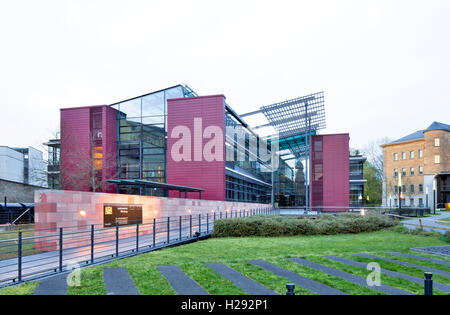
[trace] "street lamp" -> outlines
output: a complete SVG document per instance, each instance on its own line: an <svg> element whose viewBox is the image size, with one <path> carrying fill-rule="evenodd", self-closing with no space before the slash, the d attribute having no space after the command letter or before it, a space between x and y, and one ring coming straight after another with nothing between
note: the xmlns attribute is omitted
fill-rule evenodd
<svg viewBox="0 0 450 315"><path fill-rule="evenodd" d="M402 200L402 181L401 179L402 175L400 172L399 174L398 186L399 202L399 216L401 216Z"/></svg>
<svg viewBox="0 0 450 315"><path fill-rule="evenodd" d="M429 189L430 188L426 187L426 206L427 210L429 206L428 200L429 194Z"/></svg>
<svg viewBox="0 0 450 315"><path fill-rule="evenodd" d="M389 196L389 201L390 207L388 208L392 209L392 195Z"/></svg>
<svg viewBox="0 0 450 315"><path fill-rule="evenodd" d="M436 214L436 189L437 191L436 186L436 179L434 179L433 184L433 202L434 214Z"/></svg>
<svg viewBox="0 0 450 315"><path fill-rule="evenodd" d="M363 198L361 192L358 198L360 205L360 206L363 205L363 201L362 203Z"/></svg>

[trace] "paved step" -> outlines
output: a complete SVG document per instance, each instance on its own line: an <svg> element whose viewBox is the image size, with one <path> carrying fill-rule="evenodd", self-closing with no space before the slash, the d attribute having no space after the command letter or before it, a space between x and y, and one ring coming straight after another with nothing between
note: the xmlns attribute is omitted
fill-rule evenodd
<svg viewBox="0 0 450 315"><path fill-rule="evenodd" d="M318 282L302 276L296 273L287 270L263 260L252 260L251 263L260 267L277 275L288 279L297 285L303 288L321 295L347 295L347 294L338 290Z"/></svg>
<svg viewBox="0 0 450 315"><path fill-rule="evenodd" d="M403 266L416 268L422 270L426 272L433 272L434 274L438 274L450 278L450 272L445 271L429 267L419 265L392 259L387 258L379 256L367 254L354 254L361 257L363 257L373 259L378 259L393 263L395 263Z"/></svg>
<svg viewBox="0 0 450 315"><path fill-rule="evenodd" d="M350 282L381 292L392 295L415 295L407 291L401 290L394 287L388 286L387 285L375 286L372 287L367 284L367 279L348 273L338 269L332 268L316 263L304 259L296 258L290 258L289 260L293 261L297 263L320 271L329 275L337 277L342 278Z"/></svg>
<svg viewBox="0 0 450 315"><path fill-rule="evenodd" d="M103 277L106 290L108 295L139 295L139 292L136 287L128 272L126 268L108 268L103 270Z"/></svg>
<svg viewBox="0 0 450 315"><path fill-rule="evenodd" d="M393 271L381 268L381 272L389 276L400 278L404 279L417 284L424 285L424 279ZM325 256L324 257L337 262L360 268L367 269L367 264L340 257L336 256L330 256ZM444 292L450 292L450 286L448 285L442 284L434 281L433 284L434 287Z"/></svg>
<svg viewBox="0 0 450 315"><path fill-rule="evenodd" d="M33 294L34 295L66 295L66 294L68 287L67 282L67 278L70 274L63 274L40 281L37 288L35 290Z"/></svg>
<svg viewBox="0 0 450 315"><path fill-rule="evenodd" d="M174 290L180 295L208 295L209 293L205 290L196 282L185 274L178 266L172 265L170 266L159 266L157 267L161 274L167 279Z"/></svg>
<svg viewBox="0 0 450 315"><path fill-rule="evenodd" d="M409 249L413 251L428 253L429 254L431 254L438 255L446 257L450 257L450 246L439 246L435 247L429 247L413 248Z"/></svg>
<svg viewBox="0 0 450 315"><path fill-rule="evenodd" d="M387 253L393 255L405 257L412 258L419 260L427 261L432 262L443 265L450 266L450 262L436 259L419 256L417 256L409 254L396 252L391 252L389 251L385 253Z"/></svg>
<svg viewBox="0 0 450 315"><path fill-rule="evenodd" d="M245 276L231 268L222 263L206 263L206 265L222 276L226 278L232 282L237 286L250 295L279 295L268 288L257 282Z"/></svg>

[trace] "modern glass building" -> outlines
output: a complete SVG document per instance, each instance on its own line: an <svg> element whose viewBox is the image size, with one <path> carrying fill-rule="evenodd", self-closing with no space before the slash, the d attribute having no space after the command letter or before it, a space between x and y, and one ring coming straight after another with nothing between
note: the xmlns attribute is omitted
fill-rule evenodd
<svg viewBox="0 0 450 315"><path fill-rule="evenodd" d="M305 164L309 153L306 149L319 129L324 128L323 92L262 108L271 125L281 129L283 133L280 138L264 137L258 133L239 115L228 105L224 95L199 96L186 85L177 85L168 88L108 105L61 109L61 146L51 143L52 155L61 156L61 163L53 163L60 167L61 185L64 190L78 190L110 192L123 194L171 197L200 198L215 200L262 203L272 203L281 207L304 207L311 193L306 182L309 164ZM183 126L195 133L195 119L202 119L203 127L218 126L221 131L217 138L222 137L224 161L207 162L190 160L176 163L170 154L177 139L173 139L174 127ZM263 155L276 159L278 166L272 170L272 160L262 160ZM79 160L89 160L92 167L83 165ZM194 155L199 153L194 141L189 138L194 148ZM304 117L313 117L308 124L303 122ZM348 147L338 152L345 153Z"/></svg>

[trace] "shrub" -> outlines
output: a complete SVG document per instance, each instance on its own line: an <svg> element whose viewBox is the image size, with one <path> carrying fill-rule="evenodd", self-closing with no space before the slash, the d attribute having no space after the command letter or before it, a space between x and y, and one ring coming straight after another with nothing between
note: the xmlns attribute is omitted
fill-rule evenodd
<svg viewBox="0 0 450 315"><path fill-rule="evenodd" d="M222 219L215 222L213 237L246 237L250 236L269 237L284 236L307 235L330 235L369 232L376 231L396 226L398 223L388 217L380 215L372 215L362 216L358 214L343 213L336 215L323 215L316 219L291 217L273 216L255 216L247 218Z"/></svg>

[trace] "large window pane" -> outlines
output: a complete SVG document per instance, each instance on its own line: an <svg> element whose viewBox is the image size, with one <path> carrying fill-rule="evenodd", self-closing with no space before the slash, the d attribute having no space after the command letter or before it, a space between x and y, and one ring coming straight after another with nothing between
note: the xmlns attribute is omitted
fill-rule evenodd
<svg viewBox="0 0 450 315"><path fill-rule="evenodd" d="M165 113L165 107L164 92L165 91L149 95L142 98L142 116L151 116L164 115Z"/></svg>
<svg viewBox="0 0 450 315"><path fill-rule="evenodd" d="M138 99L134 99L120 104L120 111L124 113L129 117L141 117L141 100L139 97Z"/></svg>

